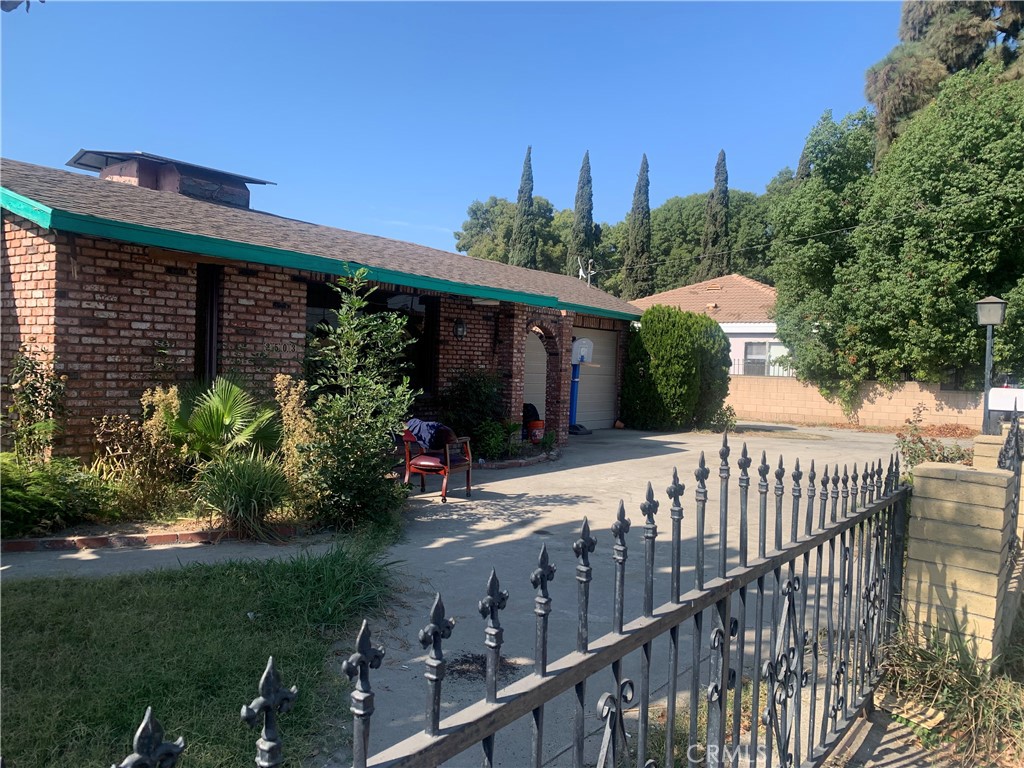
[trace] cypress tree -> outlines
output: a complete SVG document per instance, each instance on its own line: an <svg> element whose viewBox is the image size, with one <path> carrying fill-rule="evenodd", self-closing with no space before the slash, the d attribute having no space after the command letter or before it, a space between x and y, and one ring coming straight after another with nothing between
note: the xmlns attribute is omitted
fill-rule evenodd
<svg viewBox="0 0 1024 768"><path fill-rule="evenodd" d="M651 216L649 198L649 171L647 158L644 153L634 193L633 202L627 223L627 232L623 249L623 272L622 296L627 300L648 296L655 292L654 273L651 254Z"/></svg>
<svg viewBox="0 0 1024 768"><path fill-rule="evenodd" d="M536 269L539 243L533 207L533 179L531 159L531 147L528 146L524 163L518 195L508 263L513 265Z"/></svg>
<svg viewBox="0 0 1024 768"><path fill-rule="evenodd" d="M714 188L709 194L706 205L705 221L701 246L701 255L697 275L699 281L711 279L729 274L731 270L728 229L729 223L729 193L725 151L721 150L717 159L714 178Z"/></svg>
<svg viewBox="0 0 1024 768"><path fill-rule="evenodd" d="M584 156L580 171L575 201L574 218L569 241L565 269L566 275L577 276L580 268L587 269L589 260L593 258L595 246L595 229L593 219L593 204L592 181L589 157L589 150Z"/></svg>

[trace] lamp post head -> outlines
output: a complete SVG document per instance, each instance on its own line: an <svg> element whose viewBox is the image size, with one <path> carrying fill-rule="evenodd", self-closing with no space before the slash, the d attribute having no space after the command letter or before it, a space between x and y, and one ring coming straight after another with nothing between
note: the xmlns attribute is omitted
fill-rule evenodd
<svg viewBox="0 0 1024 768"><path fill-rule="evenodd" d="M1005 314L1007 302L995 296L989 296L976 302L977 317L977 321L980 326L998 326L1002 325L1005 319Z"/></svg>

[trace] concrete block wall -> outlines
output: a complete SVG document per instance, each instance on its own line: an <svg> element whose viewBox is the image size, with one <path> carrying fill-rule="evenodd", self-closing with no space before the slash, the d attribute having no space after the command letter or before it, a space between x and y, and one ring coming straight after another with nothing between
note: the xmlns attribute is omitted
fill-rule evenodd
<svg viewBox="0 0 1024 768"><path fill-rule="evenodd" d="M924 638L934 631L942 633L962 632L974 646L980 658L992 658L1000 652L1013 624L1021 594L1020 574L1011 567L1009 555L1012 535L1011 514L1013 474L1003 470L983 470L951 464L925 463L914 468L914 484L907 538L907 560L904 589L904 613L909 626Z"/></svg>
<svg viewBox="0 0 1024 768"><path fill-rule="evenodd" d="M938 384L906 382L891 392L872 382L867 382L862 386L858 405L850 418L846 415L839 404L826 400L815 387L803 383L792 377L736 375L730 377L729 394L725 403L732 406L741 420L805 424L844 423L850 421L865 426L899 426L913 416L914 408L920 404L926 406L921 418L924 424L956 424L980 428L982 419L981 393L941 390Z"/></svg>

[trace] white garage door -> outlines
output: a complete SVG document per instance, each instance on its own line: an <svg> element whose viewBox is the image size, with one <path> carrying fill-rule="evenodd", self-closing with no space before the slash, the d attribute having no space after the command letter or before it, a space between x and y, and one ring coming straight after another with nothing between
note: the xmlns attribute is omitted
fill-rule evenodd
<svg viewBox="0 0 1024 768"><path fill-rule="evenodd" d="M585 364L581 367L576 422L590 429L611 428L618 417L616 390L617 332L579 328L574 330L574 335L578 338L589 338L593 343L593 365Z"/></svg>
<svg viewBox="0 0 1024 768"><path fill-rule="evenodd" d="M545 416L547 351L540 339L535 333L529 332L526 339L525 358L524 393L523 402L535 405L543 421Z"/></svg>

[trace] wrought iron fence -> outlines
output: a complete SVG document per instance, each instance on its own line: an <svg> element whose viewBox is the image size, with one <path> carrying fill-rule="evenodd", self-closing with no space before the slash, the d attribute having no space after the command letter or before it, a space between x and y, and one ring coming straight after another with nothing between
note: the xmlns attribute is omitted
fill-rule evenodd
<svg viewBox="0 0 1024 768"><path fill-rule="evenodd" d="M737 376L747 375L752 376L793 377L796 376L791 368L774 360L766 359L738 358L731 359L730 375Z"/></svg>
<svg viewBox="0 0 1024 768"><path fill-rule="evenodd" d="M658 503L650 482L642 505L644 576L642 616L626 623L624 614L629 521L622 501L612 524L614 574L612 631L591 641L589 610L596 540L585 518L573 544L578 614L575 651L548 661L548 620L553 606L548 584L557 572L544 545L529 579L535 591L534 672L498 690L504 635L499 616L510 600L492 569L477 608L483 620L486 667L483 699L441 720L442 692L446 669L443 645L455 628L438 593L418 640L427 653L424 730L371 756L370 731L376 703L370 673L381 666L385 649L373 645L369 624L363 621L354 652L341 666L352 682L353 768L439 765L479 748L471 762L491 766L498 762L501 730L527 717L532 731L529 764L544 766L545 710L560 694L572 692L571 764L576 768L594 763L593 748L588 759L585 721L592 699L591 677L610 671L612 688L593 698L603 723L595 756L598 766L757 765L785 767L824 760L853 717L870 706L885 643L899 622L908 486L900 484L899 458L858 465L825 467L819 476L812 461L806 480L798 461L789 474L781 456L773 469L763 452L756 468L755 509L750 509L752 459L743 445L734 490L728 438L723 438L719 467L719 505L716 562L707 563L708 479L712 473L702 452L695 474L695 556L692 585L682 585L682 530L684 488L675 469L666 491L671 522L670 601L653 605ZM297 689L284 689L271 659L260 682L259 697L242 709L242 719L253 725L264 718L255 761L259 768L281 765L283 758L277 715L290 709ZM119 768L173 767L186 745L163 742L163 731L148 709L130 755ZM655 639L668 639L667 673L657 722L652 722L652 650ZM637 651L640 655L639 687L624 674L623 661ZM677 742L674 726L684 719L685 745ZM749 672L749 700L743 696L745 672ZM730 546L734 544L739 562L729 564ZM732 490L738 503L734 518L729 496ZM651 737L659 729L657 755ZM683 657L689 640L689 664Z"/></svg>
<svg viewBox="0 0 1024 768"><path fill-rule="evenodd" d="M595 700L604 723L596 765L674 766L679 759L691 766L755 764L789 766L823 759L852 717L870 703L885 642L898 622L908 487L899 485L899 459L864 465L861 473L836 466L817 475L812 462L805 493L799 462L792 472L788 503L783 460L774 471L774 488L768 479L772 471L763 453L757 469L757 554L750 549L750 458L745 445L738 463L738 565L729 568L731 450L726 440L721 448L717 565L713 578L705 579L705 528L710 470L702 453L696 473L696 560L692 587L682 592L680 554L684 488L675 472L667 489L671 522L670 602L654 607L654 560L659 504L649 483L643 505L644 596L642 616L626 624L623 615L630 521L621 502L611 528L615 568L612 631L591 642L588 612L595 540L585 519L575 542L578 615L576 651L548 663L549 581L555 573L544 546L531 579L535 594L536 635L534 672L499 691L496 683L503 645L499 614L509 600L492 570L479 609L485 620L486 673L484 699L440 721L445 662L441 643L453 630L439 594L419 641L428 649L425 730L370 757L370 726L373 710L368 670L384 651L373 648L366 623L359 634L359 650L349 661L349 674L361 681L353 697L354 766L437 766L479 746L484 766L495 765L500 731L524 717L531 718L530 765L543 766L545 707L562 693L573 691L572 766L585 766L585 719L589 679L609 669L613 685ZM661 754L651 755L651 658L653 641L663 635L670 641L663 722L673 724L684 697L689 706L687 747L680 756L671 727L663 727ZM640 651L639 686L623 674L623 659ZM691 658L684 688L680 688L680 656L688 632ZM751 661L750 700L744 703L742 678ZM701 726L701 709L706 707L706 726ZM749 728L743 728L744 715L751 715ZM774 542L767 540L774 522Z"/></svg>
<svg viewBox="0 0 1024 768"><path fill-rule="evenodd" d="M1021 546L1018 523L1020 504L1020 495L1022 471L1022 463L1024 463L1024 436L1020 424L1020 416L1015 405L1010 422L1010 428L1003 445L998 456L997 464L998 468L1011 471L1014 475L1012 510L1011 515L1012 523L1011 558L1019 555Z"/></svg>

